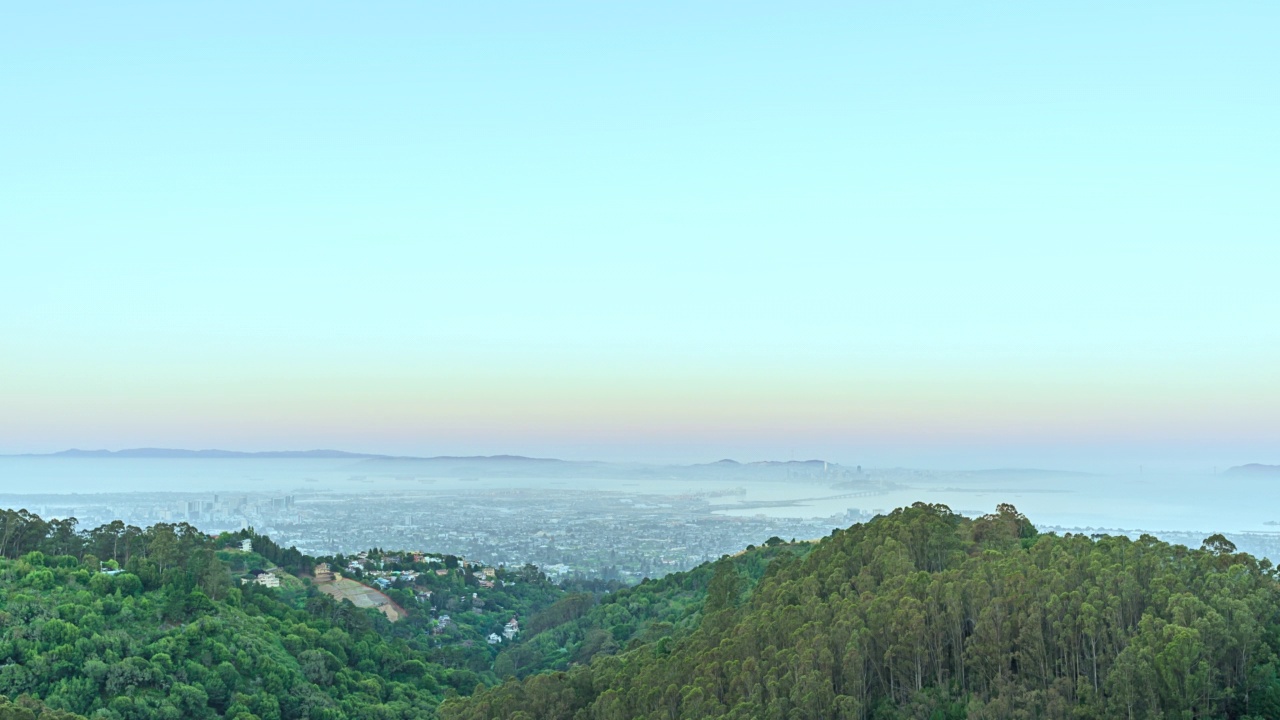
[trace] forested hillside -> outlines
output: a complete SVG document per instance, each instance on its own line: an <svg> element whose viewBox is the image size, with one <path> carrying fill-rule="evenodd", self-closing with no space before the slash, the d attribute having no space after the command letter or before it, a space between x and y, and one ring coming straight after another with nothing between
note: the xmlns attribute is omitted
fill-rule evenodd
<svg viewBox="0 0 1280 720"><path fill-rule="evenodd" d="M211 537L186 524L160 524L144 529L116 522L80 532L73 519L47 521L26 511L0 510L0 695L0 718L235 718L243 720L433 717L439 701L514 677L572 667L595 658L695 631L715 570L710 564L627 589L596 581L554 586L534 567L486 569L451 556L375 549L350 557L311 558L249 531ZM409 610L407 618L394 624L373 609L360 609L320 592L308 574L321 561L349 570L353 577L388 581L386 595ZM730 559L748 589L776 558L801 558L812 545L783 543L777 538ZM269 567L280 581L278 589L239 581ZM518 637L490 640L516 615L524 622Z"/></svg>
<svg viewBox="0 0 1280 720"><path fill-rule="evenodd" d="M750 593L740 568L728 560L718 561L695 629L562 671L509 681L469 698L448 701L439 710L446 720L588 718L596 720L643 718L821 719L826 718L1280 718L1277 650L1280 646L1280 594L1271 564L1240 553L1218 535L1196 550L1143 538L1040 535L1012 506L973 521L940 507L918 504L827 537L807 556L776 559Z"/></svg>
<svg viewBox="0 0 1280 720"><path fill-rule="evenodd" d="M674 718L1280 718L1280 597L1275 570L1214 535L1196 551L1144 538L1041 535L1011 506L973 521L941 507L917 504L811 543L768 542L732 557L631 588L555 587L531 567L491 571L450 557L372 550L356 558L325 558L336 567L362 565L409 614L400 623L322 594L306 574L317 560L248 532L210 537L185 524L136 528L116 523L80 533L72 521L46 521L24 512L0 511L0 718L234 718L244 720L442 717L446 719ZM240 575L274 566L280 588L238 584ZM516 614L522 619L519 636L496 639L495 631Z"/></svg>
<svg viewBox="0 0 1280 720"><path fill-rule="evenodd" d="M717 565L708 563L687 572L676 573L629 588L619 589L596 599L585 593L570 593L531 618L525 627L525 635L521 642L506 649L497 657L494 668L499 677L524 677L541 671L560 670L586 662L598 655L606 655L687 634L698 628L707 592L717 590L712 586ZM742 592L748 592L764 574L769 564L780 558L798 559L810 551L811 543L783 543L779 538L772 538L759 548L753 548L721 562L733 565Z"/></svg>
<svg viewBox="0 0 1280 720"><path fill-rule="evenodd" d="M39 701L28 696L21 698L15 702L0 694L0 720L84 720L82 716L49 708Z"/></svg>
<svg viewBox="0 0 1280 720"><path fill-rule="evenodd" d="M205 570L198 561L178 571L157 566L147 581L133 572L114 575L92 572L72 556L47 556L37 551L0 564L0 693L39 695L50 707L111 718L187 718L418 717L434 708L450 673L428 663L426 653L407 642L372 632L369 615L315 596L304 610L293 609L274 597L275 592L248 586L242 590L203 577Z"/></svg>
<svg viewBox="0 0 1280 720"><path fill-rule="evenodd" d="M0 659L0 694L14 700L0 702L0 718L61 718L61 712L121 720L155 718L317 719L430 717L445 694L471 692L479 683L497 681L491 670L493 654L483 641L484 628L516 612L533 614L565 595L539 576L491 590L473 587L478 581L454 569L445 577L429 574L442 603L453 603L457 594L470 602L467 614L438 635L428 605L415 603L412 589L388 590L413 605L409 618L393 625L376 611L338 602L281 569L285 582L279 590L238 582L247 568L273 564L297 572L311 567L313 560L248 532L210 538L190 526L161 524L144 529L117 523L78 533L74 521L46 521L25 511L0 511ZM229 550L252 536L253 554ZM480 611L481 592L496 611Z"/></svg>

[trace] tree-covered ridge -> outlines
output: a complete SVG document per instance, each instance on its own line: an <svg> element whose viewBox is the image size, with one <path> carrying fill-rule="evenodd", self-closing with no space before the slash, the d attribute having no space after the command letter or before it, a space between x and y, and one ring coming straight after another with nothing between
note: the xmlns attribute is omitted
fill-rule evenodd
<svg viewBox="0 0 1280 720"><path fill-rule="evenodd" d="M557 673L512 680L467 699L447 702L439 711L448 720L503 718L667 718L879 718L1280 718L1277 652L1280 647L1280 594L1274 569L1215 536L1198 551L1143 538L1041 535L1012 507L973 521L942 507L919 504L826 537L807 557L774 561L752 593L742 599L740 574L731 562L716 563L699 625L693 631Z"/></svg>
<svg viewBox="0 0 1280 720"><path fill-rule="evenodd" d="M565 594L536 572L520 581L487 590L459 566L442 577L424 573L441 604L463 597L469 604L445 634L436 634L430 604L418 602L419 586L388 589L414 609L407 620L393 624L375 611L335 601L307 581L289 578L291 589L271 589L236 581L247 568L276 564L294 571L309 570L315 560L249 532L210 537L187 525L160 524L143 530L117 522L80 533L74 520L47 521L24 511L0 511L0 693L18 699L13 712L69 712L96 718L236 718L243 720L431 717L440 700L449 693L469 693L481 683L497 681L491 670L495 650L483 643L483 627L498 621L474 608L482 602L532 615ZM255 552L231 551L248 536Z"/></svg>
<svg viewBox="0 0 1280 720"><path fill-rule="evenodd" d="M34 551L15 561L0 561L0 693L40 696L49 707L105 718L409 718L433 711L450 671L429 663L427 651L406 641L374 632L369 614L319 596L308 599L308 608L300 611L281 602L273 591L222 586L216 598L201 580L201 568L164 571L153 588L137 575L127 572L114 575L91 571L72 556L48 557Z"/></svg>
<svg viewBox="0 0 1280 720"><path fill-rule="evenodd" d="M15 702L0 694L0 720L85 720L81 716L49 708L39 701L29 696L21 696Z"/></svg>
<svg viewBox="0 0 1280 720"><path fill-rule="evenodd" d="M689 571L676 573L629 588L620 588L596 598L587 593L570 593L529 619L521 642L506 649L497 658L494 668L499 677L524 677L542 671L561 670L587 662L598 655L608 655L674 636L686 635L697 628L709 592L722 594L728 590L714 586L717 564L707 563ZM812 547L810 543L786 543L772 537L765 545L722 560L735 568L735 577L742 579L734 591L748 593L765 573L767 567L779 558L797 559L807 554Z"/></svg>

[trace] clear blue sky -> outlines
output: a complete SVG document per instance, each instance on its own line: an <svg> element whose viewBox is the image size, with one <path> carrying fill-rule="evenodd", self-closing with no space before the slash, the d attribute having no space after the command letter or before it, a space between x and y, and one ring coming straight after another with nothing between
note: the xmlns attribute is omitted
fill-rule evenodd
<svg viewBox="0 0 1280 720"><path fill-rule="evenodd" d="M255 449L323 447L432 454L513 452L571 457L696 459L818 456L870 465L1196 466L1280 459L1280 3L1248 3L435 3L79 3L11 5L0 26L0 453L145 445Z"/></svg>

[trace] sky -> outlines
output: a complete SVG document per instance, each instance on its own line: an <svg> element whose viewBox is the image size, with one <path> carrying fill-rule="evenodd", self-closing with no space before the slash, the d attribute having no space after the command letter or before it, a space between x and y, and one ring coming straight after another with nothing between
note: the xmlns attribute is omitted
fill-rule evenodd
<svg viewBox="0 0 1280 720"><path fill-rule="evenodd" d="M1280 52L1278 3L736 2L612 3L29 3L5 8L0 39L0 453L149 446L256 450L322 448L432 455L510 453L575 458L687 461L819 457L847 463L925 467L1184 468L1280 461Z"/></svg>

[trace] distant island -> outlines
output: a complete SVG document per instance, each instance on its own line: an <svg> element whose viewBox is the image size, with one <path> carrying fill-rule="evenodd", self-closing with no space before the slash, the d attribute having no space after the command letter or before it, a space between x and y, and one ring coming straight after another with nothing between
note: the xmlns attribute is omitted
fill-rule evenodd
<svg viewBox="0 0 1280 720"><path fill-rule="evenodd" d="M1270 465L1254 463L1232 467L1225 471L1225 474L1234 475L1248 475L1271 474L1280 475L1280 465Z"/></svg>

